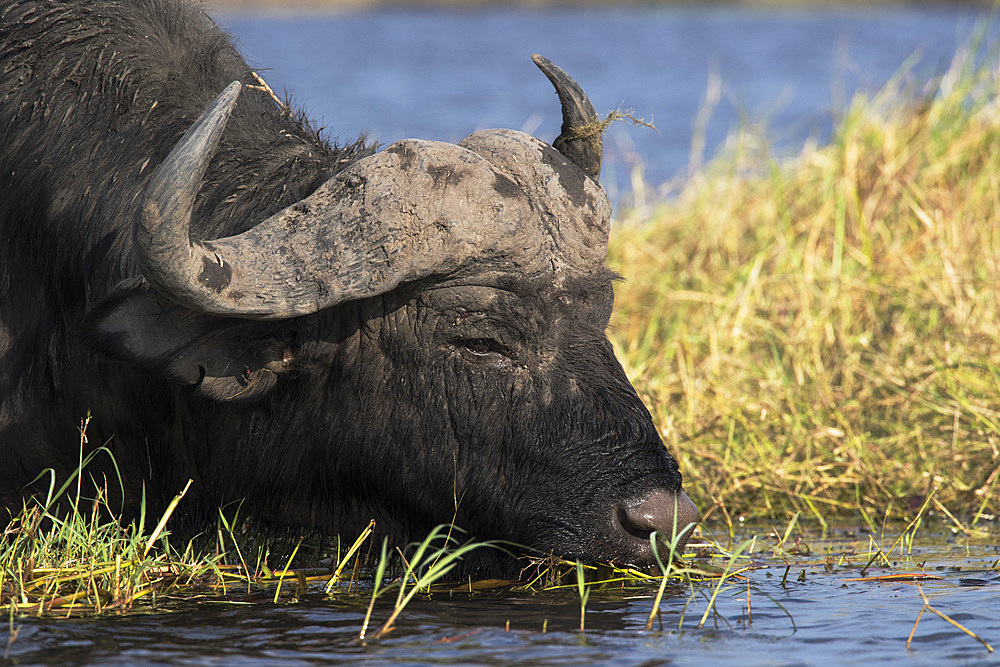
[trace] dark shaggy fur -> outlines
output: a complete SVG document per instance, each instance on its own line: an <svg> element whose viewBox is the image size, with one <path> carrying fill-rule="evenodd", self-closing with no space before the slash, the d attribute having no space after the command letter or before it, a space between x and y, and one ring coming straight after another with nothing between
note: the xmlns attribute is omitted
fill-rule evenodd
<svg viewBox="0 0 1000 667"><path fill-rule="evenodd" d="M131 256L130 226L137 198L153 170L218 92L233 80L255 85L250 69L221 30L189 2L174 0L87 2L8 2L0 8L0 196L0 282L0 476L20 483L61 458L48 445L73 442L76 425L106 391L80 376L100 375L108 378L97 385L122 386L118 371L81 350L80 327L83 318L120 280L138 273ZM193 236L208 238L237 233L304 197L351 161L372 152L362 141L345 148L332 147L299 117L290 117L266 92L245 88L199 196L191 226ZM142 387L155 395L170 394L162 387ZM79 397L83 388L91 390L88 398Z"/></svg>
<svg viewBox="0 0 1000 667"><path fill-rule="evenodd" d="M407 538L453 518L481 538L504 538L585 558L612 557L617 551L604 534L612 503L660 488L678 491L681 478L604 336L612 301L610 272L582 276L557 286L550 280L468 275L404 286L389 294L286 321L263 323L200 316L178 307L164 308L151 325L110 336L99 325L129 308L112 297L114 285L139 275L131 255L131 227L136 201L147 179L189 125L230 81L253 83L249 68L222 32L199 10L180 0L21 1L0 7L0 396L0 491L11 502L44 466L65 474L78 460L76 425L90 411L89 447L107 442L115 453L131 502L143 487L155 507L173 496L190 476L196 482L185 506L189 516L212 516L220 504L246 498L245 513L326 530L356 531L373 516L386 531ZM191 233L205 239L239 232L305 196L345 165L373 151L363 143L333 148L303 121L290 116L265 93L245 87L199 195ZM234 378L213 385L185 375L183 368L207 368L221 363L237 369ZM112 362L92 348L132 363Z"/></svg>

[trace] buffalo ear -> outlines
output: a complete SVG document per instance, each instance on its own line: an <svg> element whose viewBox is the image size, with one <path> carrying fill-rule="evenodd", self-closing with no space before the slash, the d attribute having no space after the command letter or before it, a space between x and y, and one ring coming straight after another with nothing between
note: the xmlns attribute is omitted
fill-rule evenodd
<svg viewBox="0 0 1000 667"><path fill-rule="evenodd" d="M84 339L89 346L108 357L125 362L138 371L184 385L196 385L199 394L221 401L252 399L266 394L276 385L278 374L290 368L293 358L289 345L290 337L277 328L279 323L265 323L199 314L159 296L142 278L125 282L101 303L87 314L84 320Z"/></svg>

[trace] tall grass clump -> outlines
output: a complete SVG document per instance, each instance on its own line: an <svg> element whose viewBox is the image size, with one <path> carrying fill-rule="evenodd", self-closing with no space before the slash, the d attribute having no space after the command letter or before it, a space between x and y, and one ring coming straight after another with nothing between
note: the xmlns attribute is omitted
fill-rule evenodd
<svg viewBox="0 0 1000 667"><path fill-rule="evenodd" d="M98 447L81 459L78 470L60 485L51 469L44 474L50 483L45 498L34 497L25 501L21 512L12 516L0 536L0 609L11 613L53 613L69 615L81 611L96 613L131 610L137 601L146 601L170 588L184 573L189 582L200 579L216 565L212 559L195 560L188 553L185 559L170 549L164 527L182 494L173 502L152 531L148 532L143 511L137 522L122 523L112 512L106 485L98 486L92 498L80 494L81 479L87 466L95 456L111 456L105 448ZM85 442L86 421L80 439ZM165 543L154 550L160 539Z"/></svg>
<svg viewBox="0 0 1000 667"><path fill-rule="evenodd" d="M624 212L612 233L611 261L628 279L618 287L611 335L629 375L647 401L670 449L678 456L687 487L707 518L814 516L821 523L850 514L906 517L935 489L934 510L951 511L958 526L1000 513L1000 81L996 52L977 45L960 53L943 76L919 86L905 70L874 96L857 95L828 146L807 146L795 159L780 161L750 131L735 132L721 155L685 184L676 198L649 209Z"/></svg>
<svg viewBox="0 0 1000 667"><path fill-rule="evenodd" d="M102 614L154 608L158 597L170 596L207 595L226 599L236 592L270 587L289 576L305 588L307 576L317 572L287 569L275 574L266 567L266 555L258 550L254 569L249 569L233 528L236 522L220 514L217 542L208 540L188 541L181 550L171 543L167 525L191 484L190 480L160 515L148 515L143 501L136 517L123 518L120 505L121 479L95 481L88 469L96 457L109 457L116 468L110 449L89 446L86 433L89 417L82 421L80 432L80 457L78 467L63 481L50 469L39 475L39 482L48 482L46 494L25 498L20 512L10 513L0 535L0 610L9 614L56 615ZM325 567L320 573L329 578Z"/></svg>
<svg viewBox="0 0 1000 667"><path fill-rule="evenodd" d="M239 507L221 510L214 537L210 532L196 535L180 549L171 541L168 525L191 484L190 480L159 517L148 516L143 501L136 516L125 518L111 497L120 497L121 479L99 482L88 472L95 457L109 457L115 470L113 455L106 447L91 447L86 439L89 417L80 424L80 463L67 479L59 480L51 469L39 475L39 481L48 481L47 493L26 498L20 512L10 514L0 534L0 610L11 617L25 614L66 616L156 610L158 600L211 599L219 602L265 600L277 603L324 591L327 597L349 599L370 596L369 618L376 598L385 590L398 589L396 602L375 638L387 634L409 601L450 573L473 549L500 548L494 542L458 541L450 524L438 526L421 542L412 546L409 558L397 547L398 558L387 556L387 542L373 573L362 551L374 532L374 519L342 554L340 547L310 545L311 556L296 557L309 534L302 534L289 555L276 557L281 564L268 566L271 546L288 554L290 534L268 537L260 527L239 517ZM375 577L371 593L362 593L360 586L370 573ZM393 573L393 581L382 585L387 570ZM367 617L361 632L362 640L369 621Z"/></svg>

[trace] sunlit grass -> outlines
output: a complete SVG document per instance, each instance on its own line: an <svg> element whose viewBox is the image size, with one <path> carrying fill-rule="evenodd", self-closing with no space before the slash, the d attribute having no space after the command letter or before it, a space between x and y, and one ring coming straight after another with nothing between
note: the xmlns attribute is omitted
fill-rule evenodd
<svg viewBox="0 0 1000 667"><path fill-rule="evenodd" d="M445 524L434 529L420 542L401 548L383 540L379 554L372 554L374 521L345 549L328 547L309 556L299 556L305 537L292 544L264 541L241 525L238 510L220 513L214 541L199 535L179 550L171 543L169 525L173 511L183 500L184 488L150 530L144 508L135 521L122 521L105 486L83 483L89 462L98 456L112 457L109 451L99 446L83 457L74 475L61 483L48 472L51 482L46 497L27 500L22 511L11 519L0 537L0 610L10 615L69 616L168 610L180 603L210 600L219 603L268 602L275 604L320 597L367 607L358 637L360 642L377 641L392 632L399 617L416 597L516 590L540 594L575 585L581 594L581 632L589 585L647 585L652 582L719 576L712 568L684 567L679 558L676 535L669 543L668 564L660 566L665 576L620 566L574 563L551 557L525 559L522 579L442 583L470 552L488 549L521 549L514 545L463 539L461 529ZM269 566L268 543L288 553ZM86 420L80 428L81 450L86 441ZM99 489L93 498L86 495L87 488ZM394 601L386 603L386 593L395 592Z"/></svg>
<svg viewBox="0 0 1000 667"><path fill-rule="evenodd" d="M931 83L914 82L905 70L875 96L857 96L828 146L807 146L795 160L777 161L759 135L736 131L721 155L685 183L677 199L622 214L612 236L611 262L627 279L618 286L611 336L628 374L651 409L669 447L679 461L688 491L708 519L735 525L737 518L780 520L797 513L823 524L837 517L864 515L907 519L936 488L931 511L950 511L955 522L969 528L1000 512L1000 114L997 53L978 46L958 54L947 73Z"/></svg>
<svg viewBox="0 0 1000 667"><path fill-rule="evenodd" d="M705 530L693 537L683 557L677 548L683 526L672 536L651 536L659 567L645 570L609 563L570 562L549 556L522 560L523 570L516 580L445 581L468 553L514 546L465 540L453 526L440 525L420 542L399 550L383 539L379 554L372 554L374 527L371 523L347 549L319 550L325 559L299 557L302 538L271 568L266 549L248 547L238 526L238 513L221 513L214 550L194 549L191 542L179 553L170 544L168 509L147 536L145 514L136 522L119 522L103 491L90 500L75 490L80 473L49 493L44 502L29 504L0 537L0 606L10 617L10 642L15 641L24 615L51 617L181 610L196 602L286 604L307 600L324 601L357 611L359 644L377 643L397 632L412 632L412 628L396 630L414 600L443 604L484 595L512 599L514 611L526 596L550 601L553 620L573 614L570 594L578 597L580 634L587 632L588 604L596 590L601 600L626 599L646 616L645 632L683 632L729 624L735 602L741 623L752 624L751 595L756 609L780 609L793 632L797 622L778 599L757 587L754 570L785 565L781 585L784 589L794 562L797 583L817 576L818 568L835 577L840 572L857 572L861 576L841 580L839 586L863 587L904 581L917 584L942 578L926 571L910 554L934 499L929 496L899 536L873 529L835 557L831 552L813 554L804 540L797 514L768 534L733 539L726 533L718 543ZM923 598L924 607L914 608L913 638L924 612L930 612L993 651L988 640ZM665 627L660 605L671 606L674 620ZM536 630L546 633L548 616ZM879 568L879 574L866 576L870 567ZM100 447L94 455L109 455Z"/></svg>
<svg viewBox="0 0 1000 667"><path fill-rule="evenodd" d="M219 577L216 558L193 559L190 553L179 554L153 547L159 541L166 542L165 524L177 503L172 503L153 530L147 534L144 510L138 522L121 523L109 509L106 487L102 487L94 498L82 498L79 491L83 471L94 457L111 455L100 446L82 458L77 472L57 488L57 480L52 475L45 499L34 498L26 502L20 514L11 518L0 539L0 607L12 613L72 613L83 608L94 612L127 611L137 602L169 590L183 578L190 585ZM81 429L81 448L86 439L85 421Z"/></svg>

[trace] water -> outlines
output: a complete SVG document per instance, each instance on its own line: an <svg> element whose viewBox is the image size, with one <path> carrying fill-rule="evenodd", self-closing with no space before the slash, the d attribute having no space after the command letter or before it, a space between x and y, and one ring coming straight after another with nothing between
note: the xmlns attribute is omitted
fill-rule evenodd
<svg viewBox="0 0 1000 667"><path fill-rule="evenodd" d="M705 129L706 157L713 155L727 134L742 121L766 124L775 145L788 153L810 137L824 142L856 90L877 90L914 54L911 79L919 82L945 70L956 50L986 17L986 10L945 6L928 8L900 7L758 10L728 6L709 8L551 9L369 10L336 14L221 14L220 23L240 40L250 61L266 69L264 76L276 91L291 90L295 101L332 134L350 140L365 131L385 143L409 136L455 142L476 129L500 127L520 128L550 141L559 130L558 106L548 83L528 59L534 51L549 57L582 83L600 114L621 107L653 121L659 132L615 123L609 133L603 182L613 198L629 190L630 171L634 164L644 165L647 182L658 184L688 170L699 112L712 78L720 84L720 98Z"/></svg>
<svg viewBox="0 0 1000 667"><path fill-rule="evenodd" d="M832 538L807 538L812 555L774 554L769 540L759 540L753 561L761 568L749 572L750 610L747 614L747 581L726 586L703 628L698 628L712 585L702 584L691 601L685 591L673 589L661 604L663 626L645 630L656 587L594 590L587 606L584 635L579 632L579 602L575 590L534 595L520 592L437 595L434 600L415 599L387 638L363 645L356 640L365 614L366 599L325 600L319 592L301 602L276 605L160 600L168 612L104 618L59 620L17 619L18 633L6 654L12 664L163 664L294 665L354 663L363 659L366 665L413 664L540 665L760 664L988 664L997 661L982 644L935 615L924 613L908 651L905 643L923 604L915 584L855 581L870 558L868 536L858 531L840 531ZM869 568L867 576L921 571L941 577L920 584L932 605L1000 649L1000 574L995 570L997 536L968 540L947 535L918 534L917 545L907 559L895 552L891 569ZM387 610L382 606L374 613L373 629L386 619ZM887 550L893 536L878 541Z"/></svg>

